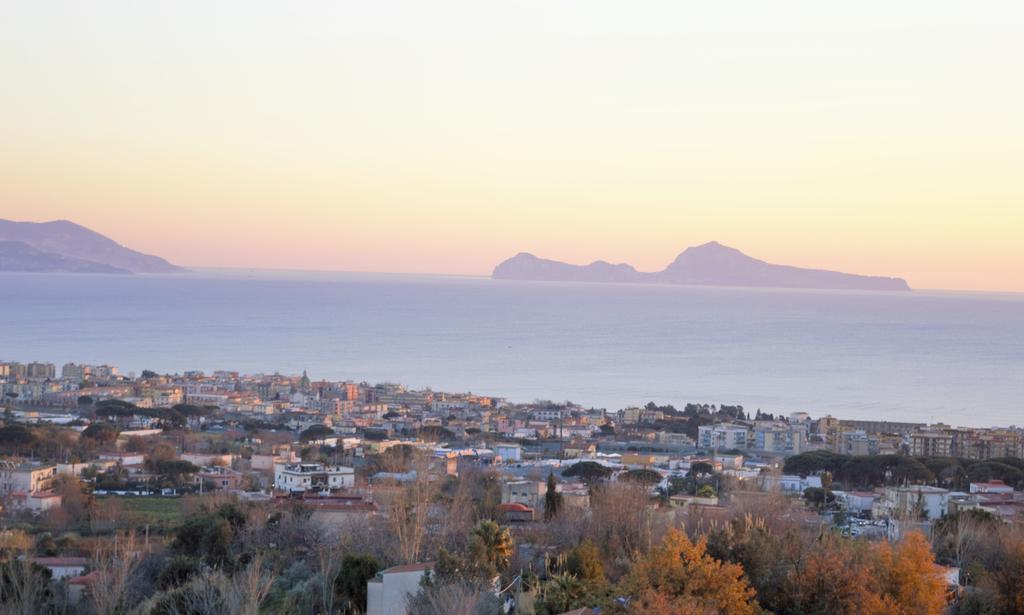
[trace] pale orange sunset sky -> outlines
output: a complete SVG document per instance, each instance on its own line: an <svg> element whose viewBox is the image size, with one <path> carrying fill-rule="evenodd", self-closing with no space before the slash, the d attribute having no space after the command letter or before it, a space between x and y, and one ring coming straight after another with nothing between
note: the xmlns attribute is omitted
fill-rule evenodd
<svg viewBox="0 0 1024 615"><path fill-rule="evenodd" d="M660 269L685 247L714 239L771 262L906 277L913 287L1024 291L1024 3L1016 2L515 2L204 2L5 2L0 9L0 217L22 220L73 219L129 246L187 265L483 274L519 250L572 262L626 261L643 270Z"/></svg>

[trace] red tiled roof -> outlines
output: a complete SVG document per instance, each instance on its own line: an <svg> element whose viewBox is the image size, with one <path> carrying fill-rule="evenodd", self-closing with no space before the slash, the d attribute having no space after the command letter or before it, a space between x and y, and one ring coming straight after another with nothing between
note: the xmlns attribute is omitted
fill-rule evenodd
<svg viewBox="0 0 1024 615"><path fill-rule="evenodd" d="M389 568L380 572L380 574L400 573L407 572L430 570L433 566L433 562L427 562L423 563L419 563L400 565Z"/></svg>
<svg viewBox="0 0 1024 615"><path fill-rule="evenodd" d="M81 585L90 585L98 580L98 572L94 571L84 575L78 576L72 578L67 581L68 584Z"/></svg>
<svg viewBox="0 0 1024 615"><path fill-rule="evenodd" d="M520 503L506 503L500 505L499 508L502 512L533 512L533 509L527 506Z"/></svg>

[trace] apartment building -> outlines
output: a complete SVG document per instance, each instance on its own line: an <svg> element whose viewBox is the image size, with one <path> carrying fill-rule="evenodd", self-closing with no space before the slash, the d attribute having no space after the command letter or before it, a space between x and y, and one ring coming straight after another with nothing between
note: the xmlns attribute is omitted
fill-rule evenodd
<svg viewBox="0 0 1024 615"><path fill-rule="evenodd" d="M57 466L53 464L44 465L26 464L15 465L11 462L3 462L0 466L0 494L6 495L14 493L33 494L49 490L52 486L53 481L57 474Z"/></svg>
<svg viewBox="0 0 1024 615"><path fill-rule="evenodd" d="M324 491L353 487L355 483L354 469L350 467L338 466L329 466L313 463L298 463L294 464L275 464L275 476L274 485L276 489L289 492Z"/></svg>
<svg viewBox="0 0 1024 615"><path fill-rule="evenodd" d="M960 457L975 460L982 460L1006 457L1021 457L1024 452L1022 448L1024 441L1020 432L1012 429L970 429L954 428L939 424L920 430L910 435L911 454L915 456L939 456Z"/></svg>
<svg viewBox="0 0 1024 615"><path fill-rule="evenodd" d="M705 449L719 449L728 450L732 449L747 450L749 429L745 426L725 423L702 426L698 427L698 448Z"/></svg>

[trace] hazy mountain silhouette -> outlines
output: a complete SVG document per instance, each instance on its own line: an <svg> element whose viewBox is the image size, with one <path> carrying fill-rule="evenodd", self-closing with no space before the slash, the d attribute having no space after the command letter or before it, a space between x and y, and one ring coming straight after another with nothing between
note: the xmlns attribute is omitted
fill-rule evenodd
<svg viewBox="0 0 1024 615"><path fill-rule="evenodd" d="M54 272L77 273L113 273L130 274L130 271L104 264L39 250L26 243L18 241L0 241L0 271L13 272L28 272L47 273Z"/></svg>
<svg viewBox="0 0 1024 615"><path fill-rule="evenodd" d="M899 291L909 291L910 288L904 279L876 276L867 276L773 264L747 256L738 250L713 241L699 246L688 248L663 270L658 272L639 272L628 264L613 265L602 261L583 266L542 259L527 253L521 253L499 264L492 274L492 279L552 281L602 282L634 283L638 282L695 285L821 289L841 289Z"/></svg>
<svg viewBox="0 0 1024 615"><path fill-rule="evenodd" d="M81 272L88 264L106 266L117 272L142 273L169 273L183 270L160 257L145 254L129 249L96 232L72 222L61 220L42 223L20 222L0 219L0 241L21 243L39 252L36 256L19 246L7 246L7 252L12 263L16 257L22 266L30 266L32 259L37 259L42 271L58 271ZM61 263L52 256L66 257L65 269L49 269ZM0 270L16 270L7 268L6 261L0 261Z"/></svg>

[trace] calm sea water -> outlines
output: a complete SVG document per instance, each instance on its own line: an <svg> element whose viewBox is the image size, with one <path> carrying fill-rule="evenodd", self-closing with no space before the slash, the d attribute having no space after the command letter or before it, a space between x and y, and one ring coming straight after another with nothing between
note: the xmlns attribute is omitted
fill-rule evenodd
<svg viewBox="0 0 1024 615"><path fill-rule="evenodd" d="M775 412L805 411L851 418L949 422L966 425L1024 424L1024 296L920 292L909 294L785 291L628 285L526 283L470 278L389 275L203 271L173 276L123 276L0 274L0 360L111 363L126 371L176 372L191 369L297 373L306 368L313 378L403 382L411 386L502 395L514 401L565 400L614 409L651 400L680 405L687 402L728 403Z"/></svg>

